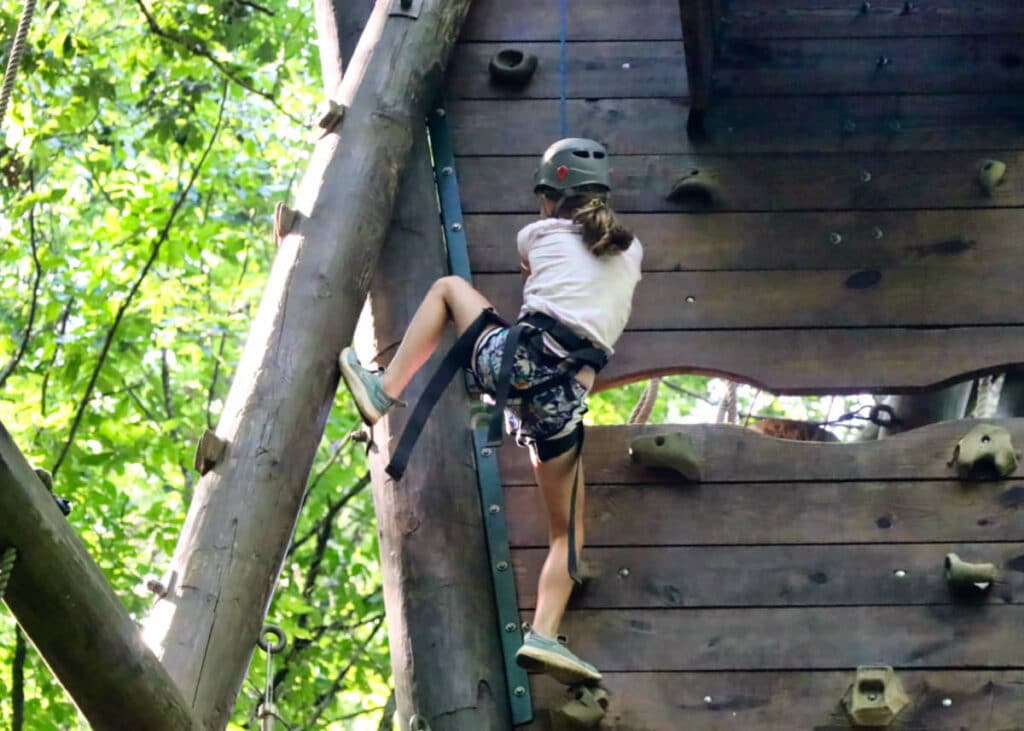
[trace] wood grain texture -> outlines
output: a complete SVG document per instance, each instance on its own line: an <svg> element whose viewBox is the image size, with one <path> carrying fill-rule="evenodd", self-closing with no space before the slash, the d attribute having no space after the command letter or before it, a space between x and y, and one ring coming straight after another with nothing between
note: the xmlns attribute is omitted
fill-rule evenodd
<svg viewBox="0 0 1024 731"><path fill-rule="evenodd" d="M1024 444L1024 419L950 421L919 428L882 440L845 444L801 442L772 438L738 426L709 424L687 425L607 426L589 427L583 453L588 483L629 484L657 482L672 474L646 468L629 462L628 443L636 436L683 432L692 441L700 458L703 483L828 481L849 480L881 481L890 480L933 480L956 481L956 473L949 464L955 444L977 424L996 424L1008 430L1015 444ZM498 452L504 485L533 485L533 480L525 450L515 449L510 439L506 447ZM999 494L1000 482L967 485L964 493ZM1024 466L1014 476L1024 478Z"/></svg>
<svg viewBox="0 0 1024 731"><path fill-rule="evenodd" d="M986 195L976 180L976 169L986 153L952 152L851 153L729 156L677 155L618 156L613 159L612 181L616 208L624 212L707 211L705 206L670 203L665 197L679 178L698 170L708 181L718 199L711 211L874 210L921 208L987 208L1024 206L1024 151L1007 151L997 156L1009 166L1004 180L991 195ZM536 157L469 157L458 160L463 209L467 213L533 213L537 202L530 186ZM522 183L496 186L494 182L497 170L503 179Z"/></svg>
<svg viewBox="0 0 1024 731"><path fill-rule="evenodd" d="M1024 251L1024 214L1018 208L956 211L912 211L739 213L714 215L667 214L625 214L621 219L643 241L645 273L686 270L715 271L772 270L843 270L916 268L956 272L993 267L1020 267ZM515 232L537 218L536 214L474 214L464 217L472 269L477 274L519 272L519 256L515 246ZM829 238L834 231L842 237L836 245Z"/></svg>
<svg viewBox="0 0 1024 731"><path fill-rule="evenodd" d="M608 688L611 704L600 728L610 731L816 731L848 731L851 725L838 703L855 677L852 670L840 672L706 673L605 673L604 687ZM1024 708L1024 674L1020 671L985 671L903 670L898 673L912 702L890 728L901 731L1020 731ZM531 676L531 690L538 712L533 724L521 727L524 731L558 731L548 712L564 703L565 688L546 677Z"/></svg>
<svg viewBox="0 0 1024 731"><path fill-rule="evenodd" d="M684 97L688 95L685 60L682 43L595 42L591 43L569 43L567 49L567 96L574 98L645 97L663 96ZM447 96L452 99L468 98L559 99L559 69L560 47L558 43L519 43L514 46L522 52L538 56L538 67L530 81L520 89L492 84L488 69L490 58L506 45L490 43L459 44L454 51L448 79Z"/></svg>
<svg viewBox="0 0 1024 731"><path fill-rule="evenodd" d="M965 560L1017 567L1006 571L1006 583L993 588L984 599L987 603L1024 603L1024 529L1019 533L1020 543L976 544L941 544L789 546L647 547L586 548L582 554L586 583L574 592L570 609L735 607L950 604L958 600L949 593L944 578L943 556L952 551ZM520 609L535 608L538 573L547 553L546 549L515 549L513 558Z"/></svg>
<svg viewBox="0 0 1024 731"><path fill-rule="evenodd" d="M602 141L614 155L703 153L707 154L941 150L992 150L1020 148L1024 124L1024 103L1018 95L989 94L925 95L822 96L717 98L705 115L705 137L692 140L685 131L689 105L685 98L568 100L567 109L569 127L576 134ZM448 105L456 153L464 156L505 154L540 155L549 142L539 131L558 130L559 105L557 100L463 99Z"/></svg>
<svg viewBox="0 0 1024 731"><path fill-rule="evenodd" d="M567 0L567 38L571 41L619 40L666 40L681 41L681 26L677 0L653 0L641 3L625 3L620 0ZM507 3L502 0L475 0L461 35L461 41L558 41L559 35L557 8L548 0L517 0L514 12L510 12Z"/></svg>
<svg viewBox="0 0 1024 731"><path fill-rule="evenodd" d="M885 93L1016 92L1024 89L1024 52L1021 35L994 36L956 36L923 38L741 39L722 40L714 66L713 89L715 94L874 94Z"/></svg>
<svg viewBox="0 0 1024 731"><path fill-rule="evenodd" d="M683 485L673 473L663 472L659 483L619 485L594 484L587 485L586 535L589 546L672 545L759 545L841 543L1024 541L1024 524L1018 505L1023 490L1019 484L974 488L948 482L902 482L740 483L732 485ZM548 538L535 491L524 487L506 488L511 545L525 547L546 547Z"/></svg>
<svg viewBox="0 0 1024 731"><path fill-rule="evenodd" d="M864 664L887 664L897 668L967 668L1024 669L1024 643L1019 642L1024 623L1024 605L946 606L913 607L854 607L743 609L637 610L582 610L567 612L561 629L574 651L606 672L834 669L852 668Z"/></svg>
<svg viewBox="0 0 1024 731"><path fill-rule="evenodd" d="M657 272L645 274L633 297L633 310L628 326L630 330L696 330L715 329L950 326L955 325L1019 325L1024 323L1024 299L1019 297L1021 255L1013 268L995 267L979 270L901 268L892 270L696 272ZM474 284L503 313L518 313L522 300L522 278L516 274L476 275Z"/></svg>
<svg viewBox="0 0 1024 731"><path fill-rule="evenodd" d="M862 8L862 3L843 0L730 0L725 25L731 38L806 38L903 37L948 35L959 36L994 35L1024 32L1024 8L1015 0L986 0L982 2L960 2L956 0L932 0L914 3L914 12L904 13L905 0L872 0L866 13Z"/></svg>
<svg viewBox="0 0 1024 731"><path fill-rule="evenodd" d="M594 386L600 390L659 375L683 373L723 376L754 385L774 393L799 395L851 393L900 393L926 389L1004 370L1006 366L1024 363L1024 327L978 327L793 330L649 331L627 331L616 345L616 352Z"/></svg>

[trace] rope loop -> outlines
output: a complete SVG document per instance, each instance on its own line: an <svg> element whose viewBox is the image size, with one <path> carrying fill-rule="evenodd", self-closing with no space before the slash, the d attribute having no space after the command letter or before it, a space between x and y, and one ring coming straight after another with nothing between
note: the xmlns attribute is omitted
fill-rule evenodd
<svg viewBox="0 0 1024 731"><path fill-rule="evenodd" d="M8 546L0 556L0 600L3 600L4 595L17 558L17 550L12 546Z"/></svg>

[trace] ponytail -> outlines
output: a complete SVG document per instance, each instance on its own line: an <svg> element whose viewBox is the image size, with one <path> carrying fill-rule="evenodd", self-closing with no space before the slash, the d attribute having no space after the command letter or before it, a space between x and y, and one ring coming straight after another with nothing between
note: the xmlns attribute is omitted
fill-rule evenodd
<svg viewBox="0 0 1024 731"><path fill-rule="evenodd" d="M581 234L584 242L595 256L601 257L612 254L618 254L629 249L634 238L633 233L620 223L615 213L609 204L605 194L585 193L561 198L558 202L554 215L564 217L569 217L582 228Z"/></svg>

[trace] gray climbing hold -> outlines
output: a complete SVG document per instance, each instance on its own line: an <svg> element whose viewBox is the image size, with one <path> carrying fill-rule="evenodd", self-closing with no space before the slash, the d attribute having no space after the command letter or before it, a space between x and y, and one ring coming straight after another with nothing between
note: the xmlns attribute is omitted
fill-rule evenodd
<svg viewBox="0 0 1024 731"><path fill-rule="evenodd" d="M652 467L662 467L674 470L688 481L699 482L701 478L698 452L690 437L679 432L669 434L647 435L634 438L630 445L630 455L634 463Z"/></svg>

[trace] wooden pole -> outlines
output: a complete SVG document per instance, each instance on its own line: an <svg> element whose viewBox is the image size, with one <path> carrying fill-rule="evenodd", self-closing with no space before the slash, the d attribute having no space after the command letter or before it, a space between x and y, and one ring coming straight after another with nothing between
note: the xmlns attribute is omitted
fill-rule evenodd
<svg viewBox="0 0 1024 731"><path fill-rule="evenodd" d="M394 483L383 470L404 426L409 410L395 411L374 431L379 450L371 460L392 664L400 729L407 729L415 715L434 731L510 731L511 724L472 445L469 400L461 379L456 379L436 407L421 436L402 482ZM414 311L434 280L449 273L425 128L421 129L402 185L390 233L376 273L369 300L374 342L371 347L360 347L366 358L399 342ZM432 360L417 374L404 396L414 403L453 338L450 331Z"/></svg>
<svg viewBox="0 0 1024 731"><path fill-rule="evenodd" d="M92 727L98 731L132 729L159 731L192 731L200 728L179 688L143 641L140 633L103 574L5 428L0 423L0 550L13 546L18 554L3 599Z"/></svg>
<svg viewBox="0 0 1024 731"><path fill-rule="evenodd" d="M372 0L315 0L314 6L320 61L325 92L328 98L333 98L340 90L344 69L344 59L351 59L359 39L373 6Z"/></svg>
<svg viewBox="0 0 1024 731"><path fill-rule="evenodd" d="M297 197L295 226L280 226L280 246L261 305L254 321L216 433L227 445L223 459L199 481L166 581L168 596L156 604L146 621L146 636L206 727L221 730L228 719L244 677L299 510L308 475L338 385L337 353L351 339L391 217L398 181L429 101L436 95L448 57L469 6L469 0L417 0L418 18L388 14L399 2L380 0L375 6L335 100L349 107L341 123L319 139Z"/></svg>

